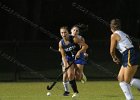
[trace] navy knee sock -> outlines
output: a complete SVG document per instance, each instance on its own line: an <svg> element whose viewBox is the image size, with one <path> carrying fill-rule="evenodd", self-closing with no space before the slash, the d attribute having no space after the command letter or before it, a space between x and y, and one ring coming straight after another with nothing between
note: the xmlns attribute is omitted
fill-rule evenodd
<svg viewBox="0 0 140 100"><path fill-rule="evenodd" d="M77 89L77 85L75 79L70 81L69 82L74 92L75 93L79 93Z"/></svg>

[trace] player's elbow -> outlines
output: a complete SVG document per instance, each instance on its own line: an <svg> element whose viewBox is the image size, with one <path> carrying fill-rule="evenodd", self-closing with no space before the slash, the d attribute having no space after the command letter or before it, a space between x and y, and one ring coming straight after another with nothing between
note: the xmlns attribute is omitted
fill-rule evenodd
<svg viewBox="0 0 140 100"><path fill-rule="evenodd" d="M85 47L87 50L89 46L86 44Z"/></svg>

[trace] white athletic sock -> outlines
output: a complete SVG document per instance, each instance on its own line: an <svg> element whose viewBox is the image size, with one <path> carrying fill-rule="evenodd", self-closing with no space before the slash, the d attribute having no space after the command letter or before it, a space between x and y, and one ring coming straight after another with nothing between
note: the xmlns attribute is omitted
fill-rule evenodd
<svg viewBox="0 0 140 100"><path fill-rule="evenodd" d="M65 82L63 82L64 90L68 92L69 92L69 87L68 89L69 82L67 81Z"/></svg>
<svg viewBox="0 0 140 100"><path fill-rule="evenodd" d="M124 82L120 82L119 84L126 98L126 100L134 100L130 89L130 85L127 83L123 81Z"/></svg>
<svg viewBox="0 0 140 100"><path fill-rule="evenodd" d="M137 88L138 89L140 89L140 80L135 78L132 78L131 83L130 81L131 86L133 86Z"/></svg>

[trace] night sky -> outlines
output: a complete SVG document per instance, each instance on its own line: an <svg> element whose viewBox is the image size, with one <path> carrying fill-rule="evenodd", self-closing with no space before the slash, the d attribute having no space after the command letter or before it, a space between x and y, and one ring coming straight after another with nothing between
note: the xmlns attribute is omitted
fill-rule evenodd
<svg viewBox="0 0 140 100"><path fill-rule="evenodd" d="M40 40L40 41L44 40L46 41L51 39L49 34L53 34L59 37L60 37L59 30L60 27L64 25L68 26L70 29L74 24L81 23L79 24L84 24L88 26L88 33L83 35L90 40L97 39L107 39L110 35L110 30L108 26L103 22L105 22L109 23L112 18L120 18L122 22L122 30L134 37L140 38L140 11L139 13L140 5L140 1L138 0L8 0L1 0L0 3L1 8L0 11L0 23L1 21L0 27L1 25L0 32L0 41L11 41L15 40L22 41L31 41ZM18 18L15 14L5 11L5 7L6 9L15 10L13 11L20 15ZM41 28L40 27L46 30L44 31L39 29ZM31 25L31 23L33 23L36 25ZM23 21L23 18L27 18L25 19ZM39 26L34 26L37 25Z"/></svg>

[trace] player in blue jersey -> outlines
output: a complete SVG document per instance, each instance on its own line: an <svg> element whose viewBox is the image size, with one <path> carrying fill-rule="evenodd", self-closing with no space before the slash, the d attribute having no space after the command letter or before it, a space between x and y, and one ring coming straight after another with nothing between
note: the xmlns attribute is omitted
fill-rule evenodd
<svg viewBox="0 0 140 100"><path fill-rule="evenodd" d="M82 60L83 58L85 61L79 62L77 60L76 66L78 67L78 71L77 69L76 74L79 74L75 76L78 76L78 80L81 80L82 83L84 83L88 80L87 79L85 75L83 69L84 69L84 65L87 63L86 60L87 56L88 58L88 54L87 55L86 50L83 54ZM80 35L79 34L79 30L80 32L79 27L78 25L74 25L71 29L71 35L75 37L80 39L81 41L85 42L85 39Z"/></svg>
<svg viewBox="0 0 140 100"><path fill-rule="evenodd" d="M117 56L115 51L116 49L117 48L120 52L122 55L122 65L119 72L118 77L119 84L126 98L126 100L134 100L133 96L130 89L130 83L133 86L138 87L136 88L140 89L140 80L135 78L133 78L137 70L138 66L138 64L136 52L131 40L130 39L128 35L121 30L121 23L119 19L113 19L112 21L111 19L110 27L113 34L111 36L110 53L114 62L118 64L120 63L120 61Z"/></svg>
<svg viewBox="0 0 140 100"><path fill-rule="evenodd" d="M79 61L76 62L75 65L76 63L75 72L75 79L77 80L81 80L82 83L84 83L88 80L87 79L83 71L84 66L87 62L88 55L85 50L84 55L82 59L83 59L83 60L79 62ZM71 35L75 37L80 39L81 41L85 42L85 39L80 35L79 34L79 28L81 28L78 24L76 25L74 25L71 29ZM63 79L64 93L63 95L66 96L68 96L70 92L69 91L69 82L67 78L67 73L64 73L63 75ZM62 69L64 72L64 67L62 62ZM82 28L83 29L86 29L84 28L83 27L82 25ZM81 30L82 32L84 31L82 30ZM85 31L84 32L85 34Z"/></svg>
<svg viewBox="0 0 140 100"><path fill-rule="evenodd" d="M78 91L75 79L75 68L74 66L76 62L80 62L80 63L84 61L82 58L83 58L83 54L84 52L88 47L88 45L84 42L80 40L80 39L69 34L68 29L68 28L64 26L65 27L61 27L60 29L60 33L62 37L61 41L59 43L59 49L62 57L63 65L64 63L64 68L67 68L70 63L74 61L74 62L71 66L67 71L66 73L67 73L68 80L73 90L74 94L72 96L73 98L76 97L79 92Z"/></svg>

